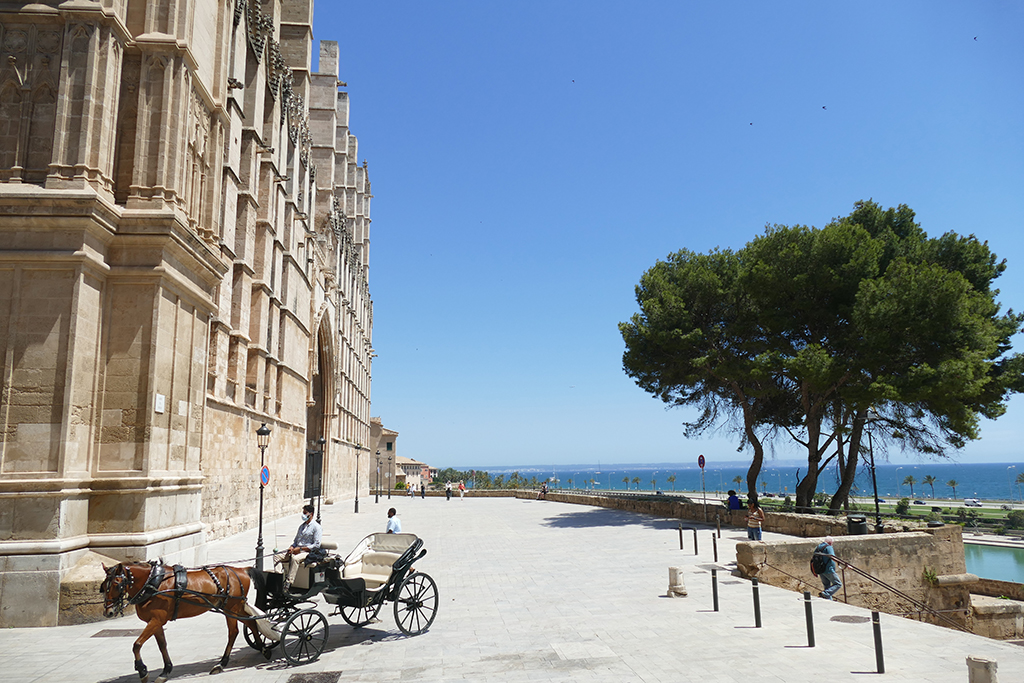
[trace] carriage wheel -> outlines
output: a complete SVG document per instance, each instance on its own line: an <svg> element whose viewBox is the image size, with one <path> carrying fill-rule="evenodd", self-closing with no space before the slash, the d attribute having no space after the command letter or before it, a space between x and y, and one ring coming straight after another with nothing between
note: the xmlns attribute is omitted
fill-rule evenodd
<svg viewBox="0 0 1024 683"><path fill-rule="evenodd" d="M369 606L359 607L339 606L339 610L344 620L354 628L358 628L366 625L372 622L377 616L381 608L382 602L377 602Z"/></svg>
<svg viewBox="0 0 1024 683"><path fill-rule="evenodd" d="M262 653L266 653L278 643L267 638L257 630L254 635L250 630L247 625L243 625L242 630L246 643L252 648Z"/></svg>
<svg viewBox="0 0 1024 683"><path fill-rule="evenodd" d="M416 635L428 629L435 618L438 606L438 593L436 584L430 576L421 572L416 572L408 577L401 586L394 602L394 615L399 628L405 635Z"/></svg>
<svg viewBox="0 0 1024 683"><path fill-rule="evenodd" d="M281 642L283 652L288 662L293 665L305 664L315 661L322 653L326 645L329 627L326 617L320 612L314 609L298 611L288 619L283 628Z"/></svg>

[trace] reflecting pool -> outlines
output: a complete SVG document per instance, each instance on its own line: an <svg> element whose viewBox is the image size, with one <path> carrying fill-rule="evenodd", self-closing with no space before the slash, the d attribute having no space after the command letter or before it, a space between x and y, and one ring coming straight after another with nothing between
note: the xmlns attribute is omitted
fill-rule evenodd
<svg viewBox="0 0 1024 683"><path fill-rule="evenodd" d="M983 578L1014 582L1024 583L1024 549L968 544L964 544L967 571Z"/></svg>

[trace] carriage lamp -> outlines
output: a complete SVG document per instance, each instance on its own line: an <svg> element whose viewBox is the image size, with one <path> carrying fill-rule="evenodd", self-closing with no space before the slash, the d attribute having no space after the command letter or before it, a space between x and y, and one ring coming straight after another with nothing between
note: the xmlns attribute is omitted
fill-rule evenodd
<svg viewBox="0 0 1024 683"><path fill-rule="evenodd" d="M270 440L271 430L265 423L262 423L260 428L256 429L257 443L260 450L261 458L259 498L259 525L258 538L256 548L256 569L262 572L263 566L263 554L264 550L263 541L263 521L264 499L264 468L265 452Z"/></svg>

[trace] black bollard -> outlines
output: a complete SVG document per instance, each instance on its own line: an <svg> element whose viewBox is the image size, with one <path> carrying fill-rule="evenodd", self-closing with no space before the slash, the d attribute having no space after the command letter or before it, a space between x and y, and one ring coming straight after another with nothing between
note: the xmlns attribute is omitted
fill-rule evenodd
<svg viewBox="0 0 1024 683"><path fill-rule="evenodd" d="M759 596L759 583L757 578L753 578L752 583L753 601L755 621L755 628L761 628L762 624L761 619L761 614Z"/></svg>
<svg viewBox="0 0 1024 683"><path fill-rule="evenodd" d="M679 540L680 550L684 550L683 539L683 530L681 522L679 524Z"/></svg>
<svg viewBox="0 0 1024 683"><path fill-rule="evenodd" d="M720 515L716 513L717 538L721 538L721 522Z"/></svg>
<svg viewBox="0 0 1024 683"><path fill-rule="evenodd" d="M714 558L714 562L717 563L718 561L718 553L716 536L712 532L713 552Z"/></svg>
<svg viewBox="0 0 1024 683"><path fill-rule="evenodd" d="M806 623L807 631L808 647L815 647L815 641L811 595L810 591L804 591L805 611Z"/></svg>
<svg viewBox="0 0 1024 683"><path fill-rule="evenodd" d="M694 554L697 555L698 553L697 531L697 530L698 529L694 528L691 530L693 531L694 541Z"/></svg>
<svg viewBox="0 0 1024 683"><path fill-rule="evenodd" d="M718 612L719 610L719 597L718 593L717 570L712 568L711 573L712 580L713 602L713 611Z"/></svg>
<svg viewBox="0 0 1024 683"><path fill-rule="evenodd" d="M879 615L878 611L872 611L872 621L876 659L877 673L881 674L885 672L883 653L881 633Z"/></svg>

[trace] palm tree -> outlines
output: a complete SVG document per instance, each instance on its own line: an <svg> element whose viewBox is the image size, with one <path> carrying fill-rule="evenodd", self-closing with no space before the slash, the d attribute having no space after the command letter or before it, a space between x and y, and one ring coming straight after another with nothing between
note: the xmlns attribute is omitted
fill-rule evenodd
<svg viewBox="0 0 1024 683"><path fill-rule="evenodd" d="M913 486L916 482L916 479L912 475L908 475L903 482L904 485L909 485L911 492L911 498L914 498Z"/></svg>
<svg viewBox="0 0 1024 683"><path fill-rule="evenodd" d="M626 490L628 490L629 478L628 476L622 478L622 480L625 485L626 483Z"/></svg>
<svg viewBox="0 0 1024 683"><path fill-rule="evenodd" d="M672 485L672 489L674 492L674 484L677 478L675 474L673 474L668 477L667 476L667 481ZM1024 477L1024 472L1022 472L1020 477Z"/></svg>
<svg viewBox="0 0 1024 683"><path fill-rule="evenodd" d="M731 481L736 484L737 488L737 489L741 487L743 479L742 475L738 475L731 480Z"/></svg>
<svg viewBox="0 0 1024 683"><path fill-rule="evenodd" d="M638 476L632 478L632 483L636 485L636 490L640 490L639 489L640 478Z"/></svg>
<svg viewBox="0 0 1024 683"><path fill-rule="evenodd" d="M652 478L651 482L652 484L652 491L654 491L656 487L656 478Z"/></svg>
<svg viewBox="0 0 1024 683"><path fill-rule="evenodd" d="M957 480L952 479L947 481L946 485L953 489L953 498L956 499L956 488L958 484Z"/></svg>
<svg viewBox="0 0 1024 683"><path fill-rule="evenodd" d="M567 481L569 488L572 488L573 479L570 477L566 479L568 480Z"/></svg>
<svg viewBox="0 0 1024 683"><path fill-rule="evenodd" d="M937 480L934 476L928 475L923 478L923 483L930 486L932 490L932 498L934 499L935 496L934 491L934 485Z"/></svg>

